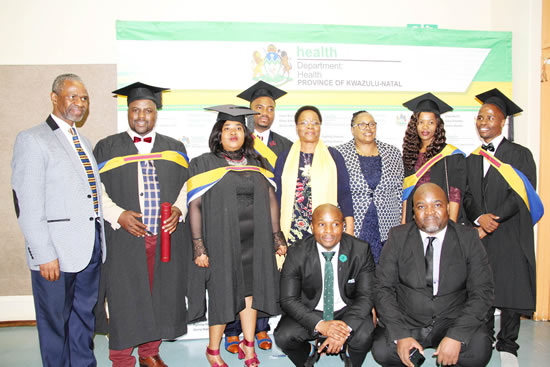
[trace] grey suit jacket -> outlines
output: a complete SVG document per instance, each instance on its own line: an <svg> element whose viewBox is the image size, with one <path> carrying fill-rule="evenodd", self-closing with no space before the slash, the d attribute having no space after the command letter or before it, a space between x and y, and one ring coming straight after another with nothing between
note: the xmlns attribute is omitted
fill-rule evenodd
<svg viewBox="0 0 550 367"><path fill-rule="evenodd" d="M16 139L12 163L12 184L15 206L19 224L25 238L27 262L30 270L39 270L39 265L58 259L61 272L78 272L85 268L91 259L95 238L95 216L91 189L81 162L74 149L52 117L48 116L47 120L39 125L19 133ZM87 139L81 136L81 143L89 154L97 184L100 188L100 178L91 145ZM104 234L102 229L101 242L104 261L106 254ZM101 190L98 189L98 199L101 204ZM103 217L100 221L103 230Z"/></svg>

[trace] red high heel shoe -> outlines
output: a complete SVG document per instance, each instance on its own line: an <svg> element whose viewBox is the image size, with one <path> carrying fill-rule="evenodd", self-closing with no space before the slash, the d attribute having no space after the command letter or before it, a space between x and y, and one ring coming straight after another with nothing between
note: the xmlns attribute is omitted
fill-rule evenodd
<svg viewBox="0 0 550 367"><path fill-rule="evenodd" d="M213 350L207 347L206 350L206 354L212 356L217 356L220 354L220 350ZM227 367L229 366L225 363L224 363L221 365L217 363L215 363L210 367ZM210 363L209 360L208 362ZM208 361L208 358L207 359Z"/></svg>
<svg viewBox="0 0 550 367"><path fill-rule="evenodd" d="M255 344L254 341L250 341L246 340L243 336L243 340L239 343L239 352L238 357L239 359L243 359L245 358L245 354L241 344L243 344L248 347L254 348ZM249 367L254 366L258 366L260 363L257 357L256 353L255 352L253 358L248 359L243 362L245 362L245 366Z"/></svg>

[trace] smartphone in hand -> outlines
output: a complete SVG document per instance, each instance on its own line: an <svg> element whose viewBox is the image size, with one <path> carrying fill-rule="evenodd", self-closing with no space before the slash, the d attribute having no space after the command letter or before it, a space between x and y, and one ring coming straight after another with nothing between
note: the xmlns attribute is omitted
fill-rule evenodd
<svg viewBox="0 0 550 367"><path fill-rule="evenodd" d="M413 363L415 367L419 367L420 366L424 363L425 359L425 358L422 354L417 348L414 348L410 350L409 358L412 363Z"/></svg>

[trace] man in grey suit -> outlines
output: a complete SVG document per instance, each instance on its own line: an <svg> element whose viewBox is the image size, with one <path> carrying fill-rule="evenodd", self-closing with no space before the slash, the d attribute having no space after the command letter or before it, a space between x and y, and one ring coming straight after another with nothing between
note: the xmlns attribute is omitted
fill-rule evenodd
<svg viewBox="0 0 550 367"><path fill-rule="evenodd" d="M42 360L44 366L96 366L96 361L92 350L95 321L93 309L97 301L100 265L106 254L103 230L103 220L100 207L101 193L97 189L100 179L89 141L78 133L75 123L83 120L89 105L89 97L82 80L74 74L62 74L55 79L50 96L54 110L44 123L17 134L12 162L12 186L16 212L25 240L27 262L30 269Z"/></svg>
<svg viewBox="0 0 550 367"><path fill-rule="evenodd" d="M485 323L485 318L493 300L493 283L487 255L476 231L448 220L448 202L444 191L437 184L425 183L418 188L413 196L414 217L415 221L393 228L383 249L376 271L376 290L375 305L379 318L379 326L376 330L372 352L375 360L383 366L415 366L410 358L412 352L423 354L423 348L436 348L437 363L444 366L453 365L479 367L488 364L491 354L491 342Z"/></svg>

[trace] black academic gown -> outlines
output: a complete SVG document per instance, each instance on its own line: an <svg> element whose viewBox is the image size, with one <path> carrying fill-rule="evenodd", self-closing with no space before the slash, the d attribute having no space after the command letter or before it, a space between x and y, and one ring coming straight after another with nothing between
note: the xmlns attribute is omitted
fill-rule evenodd
<svg viewBox="0 0 550 367"><path fill-rule="evenodd" d="M272 131L270 131L269 141L268 141L267 145L278 157L280 153L286 150L290 149L293 143L290 140L283 136Z"/></svg>
<svg viewBox="0 0 550 367"><path fill-rule="evenodd" d="M461 190L461 202L462 200L467 186L466 183L466 161L463 155L459 154L455 154L444 158L431 167L430 171L430 182L436 184L441 187L448 196L448 187L452 186ZM416 188L415 187L408 198L407 204L406 223L413 221L413 199ZM466 220L462 204L460 204L457 222L463 224ZM415 171L405 168L405 177L415 173Z"/></svg>
<svg viewBox="0 0 550 367"><path fill-rule="evenodd" d="M261 173L250 173L254 181L254 224L253 267L252 274L243 274L238 209L236 190L236 181L241 173L229 172L201 197L202 238L209 258L209 268L201 268L192 264L190 295L190 320L203 320L205 313L205 291L208 290L208 320L210 325L224 324L235 320L239 312L245 308L244 277L252 277L253 281L252 293L253 301L252 308L257 309L262 316L279 314L279 274L276 267L275 251L273 241L269 194L269 183ZM206 153L190 161L190 177L210 170L228 165L225 159L218 157L212 153ZM249 160L248 165L258 165L257 162Z"/></svg>
<svg viewBox="0 0 550 367"><path fill-rule="evenodd" d="M495 307L509 308L520 313L529 313L535 311L536 299L536 282L533 226L530 214L520 197L514 192L495 168L490 167L484 179L483 174L483 156L471 155L467 159L468 186L469 190L464 200L464 207L469 220L473 223L481 214L492 213L501 217L498 229L485 237L482 241L486 247L490 263L493 271L495 284ZM536 188L536 166L531 153L527 148L504 139L495 153L495 157L519 170L528 178L532 185Z"/></svg>
<svg viewBox="0 0 550 367"><path fill-rule="evenodd" d="M179 223L176 231L171 234L171 262L160 262L160 233L157 241L153 288L151 294L146 257L144 238L135 237L122 228L114 231L108 223L105 228L108 256L102 270L100 289L100 296L96 310L97 320L96 330L101 333L109 333L109 347L116 350L123 349L158 339L172 339L184 334L187 329L187 315L185 299L187 288L187 264L191 258L190 238L186 223ZM109 196L118 206L126 210L140 212L137 163L130 163L101 174L102 181ZM174 203L188 177L188 169L170 161L156 160L155 165L159 183L161 203L166 202ZM99 163L115 157L139 153L129 135L124 132L106 138L98 142L93 153ZM186 152L184 145L176 140L157 133L152 152L170 150ZM107 299L110 318L107 323L104 304L105 298Z"/></svg>

